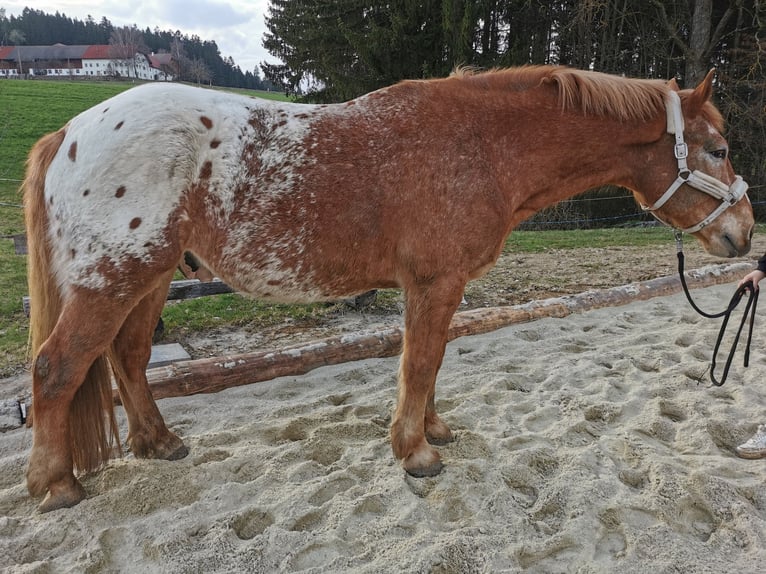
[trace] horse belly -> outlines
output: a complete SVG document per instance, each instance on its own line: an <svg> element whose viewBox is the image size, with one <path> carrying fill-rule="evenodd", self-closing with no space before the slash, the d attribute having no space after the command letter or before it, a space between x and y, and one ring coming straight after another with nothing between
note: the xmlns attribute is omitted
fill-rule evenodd
<svg viewBox="0 0 766 574"><path fill-rule="evenodd" d="M351 296L376 288L397 287L379 245L372 241L366 241L362 232L345 237L314 232L296 225L287 232L277 233L275 226L257 225L253 224L231 233L215 268L220 277L237 289L256 297L283 302L300 303L334 300Z"/></svg>

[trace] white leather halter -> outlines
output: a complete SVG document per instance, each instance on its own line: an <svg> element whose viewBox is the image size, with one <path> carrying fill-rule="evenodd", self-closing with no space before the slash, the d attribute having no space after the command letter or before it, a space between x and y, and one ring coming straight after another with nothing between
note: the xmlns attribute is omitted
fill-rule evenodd
<svg viewBox="0 0 766 574"><path fill-rule="evenodd" d="M674 91L670 89L666 103L667 123L667 132L675 135L675 142L674 152L678 165L678 174L675 180L658 200L651 206L641 206L644 210L652 213L658 220L663 221L654 212L664 205L682 185L686 184L721 201L720 205L704 219L695 225L679 231L692 234L700 230L710 223L728 208L732 206L745 196L748 186L741 176L735 176L735 180L730 186L715 178L697 170L690 171L687 165L688 147L684 140L684 120L682 114L680 96Z"/></svg>

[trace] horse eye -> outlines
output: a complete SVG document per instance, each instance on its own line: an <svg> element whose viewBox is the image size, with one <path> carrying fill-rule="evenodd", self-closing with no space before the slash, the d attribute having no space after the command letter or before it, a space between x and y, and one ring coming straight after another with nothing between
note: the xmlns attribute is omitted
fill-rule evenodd
<svg viewBox="0 0 766 574"><path fill-rule="evenodd" d="M715 150L711 152L710 152L713 157L720 160L726 159L727 155L727 150L725 149L718 149L720 150Z"/></svg>

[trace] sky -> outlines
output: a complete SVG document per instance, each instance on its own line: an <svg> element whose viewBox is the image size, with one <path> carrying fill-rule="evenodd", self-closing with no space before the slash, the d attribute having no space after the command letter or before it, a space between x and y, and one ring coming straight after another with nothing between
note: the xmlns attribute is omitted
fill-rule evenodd
<svg viewBox="0 0 766 574"><path fill-rule="evenodd" d="M232 57L235 63L244 71L252 71L263 61L275 63L275 59L262 47L262 38L265 31L265 18L269 0L59 0L0 0L0 7L5 8L8 17L20 15L25 6L50 14L61 13L71 18L84 21L89 14L98 22L105 16L114 26L135 25L141 30L148 28L172 31L180 30L186 36L198 35L202 40L215 41L223 57Z"/></svg>

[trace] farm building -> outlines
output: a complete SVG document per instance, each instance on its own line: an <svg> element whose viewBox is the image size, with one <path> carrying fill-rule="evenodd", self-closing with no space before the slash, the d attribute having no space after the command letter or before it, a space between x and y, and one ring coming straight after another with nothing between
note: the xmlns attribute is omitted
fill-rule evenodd
<svg viewBox="0 0 766 574"><path fill-rule="evenodd" d="M63 77L126 77L147 80L169 81L173 79L173 63L170 54L145 54L137 51L132 57L119 56L120 49L110 45L69 45L57 44L50 46L10 46L0 47L0 78L31 76Z"/></svg>

